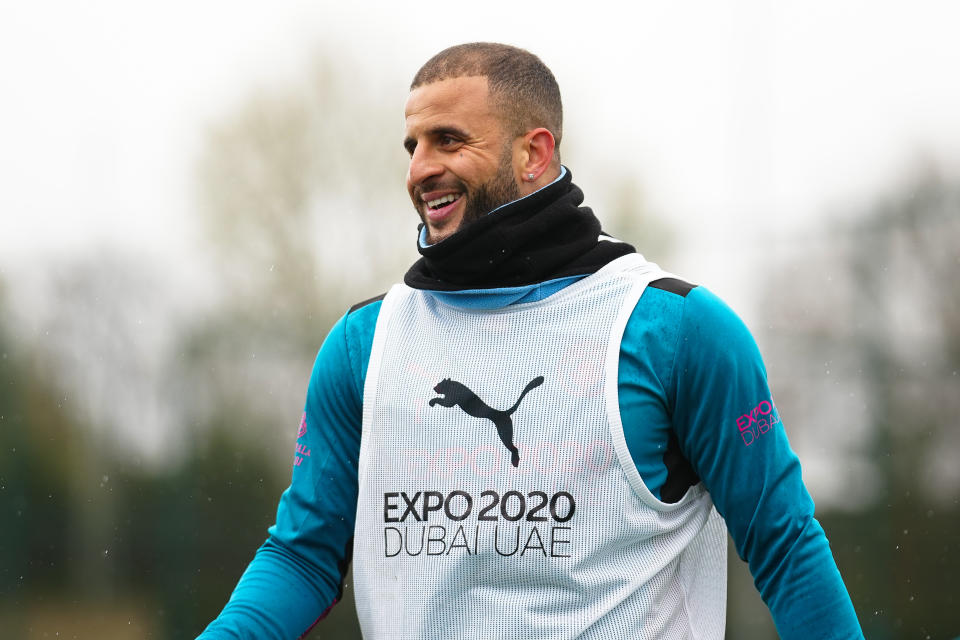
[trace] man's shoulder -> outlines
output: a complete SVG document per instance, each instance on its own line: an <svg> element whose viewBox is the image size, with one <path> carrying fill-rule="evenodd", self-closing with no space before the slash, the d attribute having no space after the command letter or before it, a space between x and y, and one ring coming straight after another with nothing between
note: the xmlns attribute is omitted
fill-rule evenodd
<svg viewBox="0 0 960 640"><path fill-rule="evenodd" d="M707 287L692 284L670 276L650 283L650 287L656 294L651 301L656 307L652 312L660 322L669 324L677 333L678 343L696 351L700 349L742 352L745 348L752 353L756 348L752 333L738 314L720 297Z"/></svg>
<svg viewBox="0 0 960 640"><path fill-rule="evenodd" d="M632 320L634 322L642 320L655 325L667 326L685 332L708 329L737 332L742 322L736 313L719 297L708 288L676 276L670 275L651 281L638 302Z"/></svg>

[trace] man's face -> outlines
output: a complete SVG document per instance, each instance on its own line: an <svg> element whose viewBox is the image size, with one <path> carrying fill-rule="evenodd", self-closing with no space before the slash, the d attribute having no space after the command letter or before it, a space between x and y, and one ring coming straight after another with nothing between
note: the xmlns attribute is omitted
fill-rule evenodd
<svg viewBox="0 0 960 640"><path fill-rule="evenodd" d="M407 188L417 212L426 226L429 242L434 243L451 235L463 225L480 217L496 207L520 197L518 182L513 166L513 146L488 96L487 78L483 77L460 77L423 85L410 92L405 109L406 124L404 146L410 154Z"/></svg>

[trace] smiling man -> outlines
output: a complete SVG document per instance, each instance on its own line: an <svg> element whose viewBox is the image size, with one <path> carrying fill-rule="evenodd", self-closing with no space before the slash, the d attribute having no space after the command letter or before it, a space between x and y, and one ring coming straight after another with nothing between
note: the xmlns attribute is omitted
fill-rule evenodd
<svg viewBox="0 0 960 640"><path fill-rule="evenodd" d="M404 145L410 157L407 188L421 222L417 245L422 256L386 295L357 304L332 328L318 353L300 426L291 486L281 498L276 521L221 614L201 638L301 638L338 599L351 558L359 618L365 638L724 638L728 530L784 638L862 638L861 631L781 422L756 345L736 315L704 288L677 279L603 231L558 153L563 123L559 89L550 71L531 53L502 44L476 43L446 49L426 63L414 79L406 105Z"/></svg>

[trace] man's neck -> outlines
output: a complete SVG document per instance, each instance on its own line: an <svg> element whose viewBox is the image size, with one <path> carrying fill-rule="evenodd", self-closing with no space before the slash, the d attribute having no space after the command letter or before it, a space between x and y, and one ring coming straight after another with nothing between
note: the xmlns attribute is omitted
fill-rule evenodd
<svg viewBox="0 0 960 640"><path fill-rule="evenodd" d="M416 289L447 292L499 288L514 288L590 274L616 258L635 251L629 244L609 241L602 232L599 221L588 207L582 207L583 193L572 181L571 171L565 169L557 180L535 192L506 204L483 216L436 244L418 247L421 257L407 272L403 282Z"/></svg>

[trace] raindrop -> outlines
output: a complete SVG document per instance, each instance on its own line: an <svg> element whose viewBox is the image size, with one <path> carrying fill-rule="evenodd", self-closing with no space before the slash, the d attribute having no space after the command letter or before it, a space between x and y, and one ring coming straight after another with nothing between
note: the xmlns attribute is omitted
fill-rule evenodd
<svg viewBox="0 0 960 640"><path fill-rule="evenodd" d="M107 557L109 553L109 549L104 549L103 552L103 557Z"/></svg>

